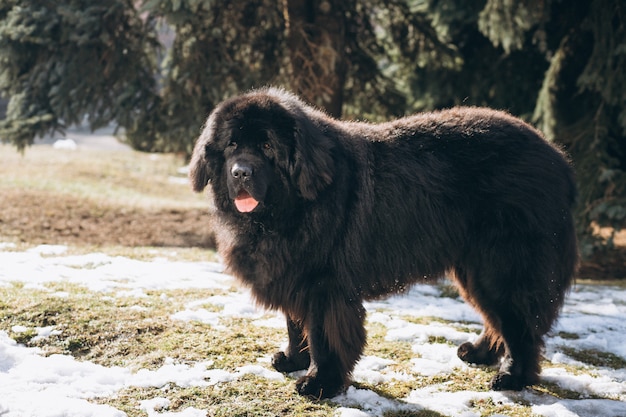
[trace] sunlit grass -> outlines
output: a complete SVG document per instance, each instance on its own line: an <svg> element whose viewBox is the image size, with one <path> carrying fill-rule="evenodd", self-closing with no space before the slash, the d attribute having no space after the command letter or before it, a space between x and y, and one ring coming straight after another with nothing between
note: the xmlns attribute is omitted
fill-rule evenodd
<svg viewBox="0 0 626 417"><path fill-rule="evenodd" d="M127 207L156 208L173 208L206 207L206 200L203 196L192 193L189 187L181 186L179 179L185 178L178 170L185 164L181 157L169 154L149 154L132 151L125 152L89 149L79 149L72 151L54 149L48 146L34 146L26 149L23 155L8 145L0 145L0 189L15 189L55 193L80 198L86 198L99 202ZM93 214L98 215L95 209Z"/></svg>

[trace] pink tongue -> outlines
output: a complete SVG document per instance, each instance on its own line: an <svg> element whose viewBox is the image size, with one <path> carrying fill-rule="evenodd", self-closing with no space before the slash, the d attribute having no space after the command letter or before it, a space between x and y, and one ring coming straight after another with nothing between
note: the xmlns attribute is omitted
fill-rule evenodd
<svg viewBox="0 0 626 417"><path fill-rule="evenodd" d="M234 202L237 209L241 212L250 212L256 208L259 203L252 197L246 192L241 192L237 197Z"/></svg>

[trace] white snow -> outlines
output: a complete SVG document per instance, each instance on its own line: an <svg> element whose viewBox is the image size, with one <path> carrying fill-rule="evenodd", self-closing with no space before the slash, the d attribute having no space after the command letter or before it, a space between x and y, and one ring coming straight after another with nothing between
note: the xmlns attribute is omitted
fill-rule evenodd
<svg viewBox="0 0 626 417"><path fill-rule="evenodd" d="M563 353L561 346L577 349L593 349L626 359L626 290L601 285L578 285L569 294L560 320L546 339L546 356L552 364L542 371L542 380L581 394L581 400L562 399L528 390L517 393L501 393L489 391L451 391L446 383L413 389L405 398L389 399L367 389L351 387L333 400L338 406L334 415L342 417L382 416L387 411L428 409L446 416L479 416L471 406L477 401L489 401L506 405L523 402L531 405L533 414L548 417L626 416L626 370L582 364ZM224 273L222 264L206 262L175 262L160 258L150 262L110 256L100 253L67 256L65 246L42 245L25 251L15 251L13 245L0 243L0 287L21 283L25 292L31 289L50 291L46 284L56 282L77 284L110 300L119 297L143 300L151 293L175 289L215 289L218 295L191 301L170 316L173 320L200 321L221 330L225 317L245 318L271 332L284 331L284 317L258 310L245 289L233 291L234 280ZM181 363L170 357L157 369L133 369L122 367L108 367L58 354L46 356L38 349L17 344L6 332L0 330L0 417L52 417L87 416L124 417L125 413L110 406L98 404L93 399L113 397L122 390L131 387L164 387L173 384L183 387L201 387L235 383L245 375L253 374L261 378L283 381L284 375L274 371L261 353L256 363L244 364L233 371L216 368L212 359L194 363ZM368 321L384 327L387 341L409 342L415 355L402 373L397 371L392 360L375 356L364 356L354 369L354 381L373 385L412 381L415 377L451 374L468 366L457 358L455 345L429 342L429 338L441 338L457 344L476 338L481 327L479 316L460 299L442 297L439 287L419 285L404 295L367 303ZM191 407L172 412L168 398L158 396L141 401L136 407L151 417L195 417L207 415L205 411ZM62 330L53 326L39 327L13 326L10 330L15 333L32 332L40 339L62 334ZM407 320L421 317L441 318L447 322L424 320L422 325ZM170 303L168 295L151 297L151 302ZM55 296L71 299L67 292L49 292ZM208 305L220 307L220 311L204 308ZM579 367L580 372L572 371L570 366ZM129 308L142 309L140 304Z"/></svg>
<svg viewBox="0 0 626 417"><path fill-rule="evenodd" d="M77 143L72 139L69 138L65 139L59 139L54 142L52 146L54 149L69 150L76 150L77 148Z"/></svg>
<svg viewBox="0 0 626 417"><path fill-rule="evenodd" d="M492 399L494 403L510 404L513 402L502 393L498 392L486 392L464 391L451 392L445 391L445 385L434 385L432 386L412 391L406 400L410 403L417 404L423 407L440 413L444 415L469 417L479 415L471 412L470 404L475 401L485 399Z"/></svg>
<svg viewBox="0 0 626 417"><path fill-rule="evenodd" d="M165 398L158 397L152 399L140 401L139 409L147 413L149 417L206 417L206 412L192 407L187 408L180 412L171 412L163 411L168 409L170 405L170 401Z"/></svg>

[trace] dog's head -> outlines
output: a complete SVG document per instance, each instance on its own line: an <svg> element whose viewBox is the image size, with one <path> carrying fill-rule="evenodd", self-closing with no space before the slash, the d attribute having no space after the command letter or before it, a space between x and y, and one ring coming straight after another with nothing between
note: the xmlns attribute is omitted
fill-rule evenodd
<svg viewBox="0 0 626 417"><path fill-rule="evenodd" d="M308 107L294 96L281 90L268 89L256 91L230 99L218 105L211 114L195 146L190 163L190 178L193 189L198 192L211 185L217 208L226 211L234 209L241 214L259 212L275 204L286 204L293 198L313 200L332 183L335 166L333 156L334 141L323 133L319 121L328 120L326 116Z"/></svg>

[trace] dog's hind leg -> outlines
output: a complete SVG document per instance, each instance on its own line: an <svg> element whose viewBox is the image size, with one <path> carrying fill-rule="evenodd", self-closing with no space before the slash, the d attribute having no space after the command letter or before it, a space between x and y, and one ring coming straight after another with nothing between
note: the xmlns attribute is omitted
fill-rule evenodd
<svg viewBox="0 0 626 417"><path fill-rule="evenodd" d="M473 269L458 270L454 275L464 298L480 312L484 320L485 329L475 343L465 343L459 347L457 354L464 361L477 364L494 365L501 359L499 371L490 384L493 390L519 390L538 381L540 351L543 346L542 337L549 327L555 315L547 305L549 301L543 301L542 292L547 292L541 279L532 280L530 277L538 278L539 271L521 261L496 262L492 256L490 264L476 265Z"/></svg>
<svg viewBox="0 0 626 417"><path fill-rule="evenodd" d="M499 371L492 381L491 388L495 390L520 390L526 386L537 382L540 369L539 362L540 352L543 345L541 328L532 323L532 318L515 311L515 307L508 303L503 305L496 306L492 304L483 305L482 311L485 322L485 329L479 338L473 343L467 342L461 345L457 351L458 357L469 363L487 365L495 365L501 359Z"/></svg>
<svg viewBox="0 0 626 417"><path fill-rule="evenodd" d="M457 353L458 357L467 363L479 365L496 365L505 352L505 348L499 330L493 326L494 320L490 318L484 308L487 303L480 296L481 292L477 282L474 280L474 275L463 268L458 267L451 271L451 276L456 283L461 296L483 316L484 328L477 340L473 342L466 342L459 346Z"/></svg>
<svg viewBox="0 0 626 417"><path fill-rule="evenodd" d="M498 391L507 390L520 390L527 386L538 382L540 370L539 360L541 350L543 346L542 336L531 322L528 317L522 317L511 309L507 311L501 310L499 317L502 324L501 329L506 351L498 372L491 382L491 388Z"/></svg>
<svg viewBox="0 0 626 417"><path fill-rule="evenodd" d="M500 252L504 255L516 253L518 256L502 256L503 262L494 262L499 273L492 269L490 276L497 279L487 280L492 289L490 299L486 307L493 318L494 328L498 329L504 343L506 351L498 372L491 382L492 390L518 390L538 382L540 370L540 357L544 344L543 337L551 328L557 317L564 300L565 292L569 286L574 268L575 256L562 255L559 246L566 247L568 242L557 245L551 240L536 240L532 246L521 247L519 242L509 242L508 251Z"/></svg>

